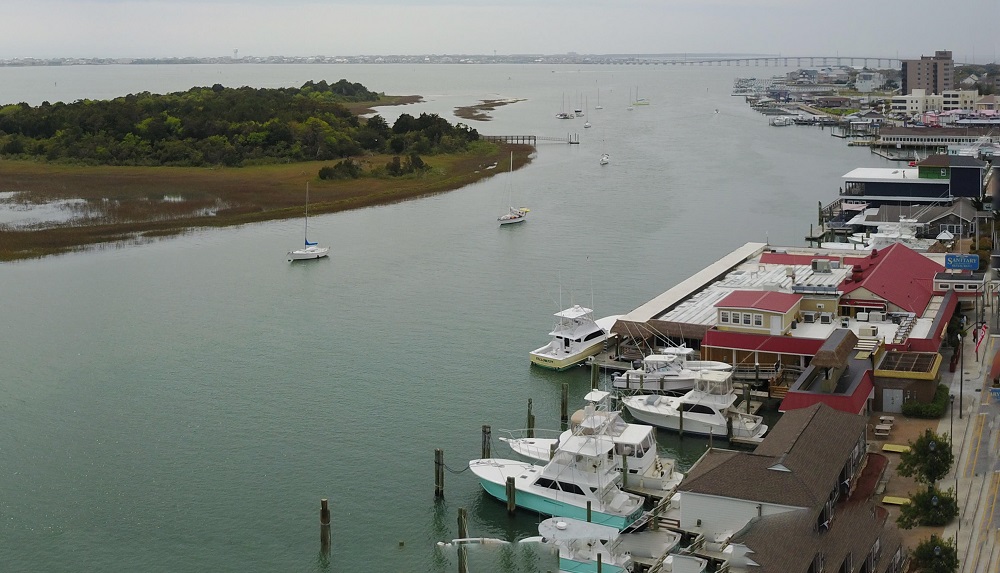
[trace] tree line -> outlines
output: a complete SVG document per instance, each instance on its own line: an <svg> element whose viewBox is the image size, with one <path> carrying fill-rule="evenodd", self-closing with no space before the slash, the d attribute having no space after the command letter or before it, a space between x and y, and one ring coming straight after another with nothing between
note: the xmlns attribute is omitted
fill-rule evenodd
<svg viewBox="0 0 1000 573"><path fill-rule="evenodd" d="M371 153L409 156L462 151L479 138L478 132L461 123L453 125L434 114L401 115L391 127L379 114L365 120L352 113L345 104L360 102L377 103L384 96L342 79L335 83L307 81L301 88L228 88L219 84L167 94L137 93L109 100L79 100L71 103L13 104L0 107L0 158L44 160L99 165L138 166L236 166L322 160L333 160Z"/></svg>

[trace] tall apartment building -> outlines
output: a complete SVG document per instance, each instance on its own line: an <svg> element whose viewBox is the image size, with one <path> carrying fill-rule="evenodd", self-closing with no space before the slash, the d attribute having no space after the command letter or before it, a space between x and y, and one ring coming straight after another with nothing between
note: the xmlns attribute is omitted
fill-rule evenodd
<svg viewBox="0 0 1000 573"><path fill-rule="evenodd" d="M941 94L946 90L954 89L954 63L952 57L952 51L936 51L934 56L923 56L918 60L902 60L901 75L902 81L901 92L904 96L913 93L913 89L922 89L929 94Z"/></svg>

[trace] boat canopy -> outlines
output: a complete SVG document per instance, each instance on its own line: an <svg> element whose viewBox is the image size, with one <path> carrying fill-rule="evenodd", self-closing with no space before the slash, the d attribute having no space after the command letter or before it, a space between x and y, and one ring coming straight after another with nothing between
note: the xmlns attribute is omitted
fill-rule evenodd
<svg viewBox="0 0 1000 573"><path fill-rule="evenodd" d="M665 354L652 354L644 357L643 362L650 364L656 363L657 364L674 362L677 358L677 355Z"/></svg>
<svg viewBox="0 0 1000 573"><path fill-rule="evenodd" d="M573 307L556 313L553 315L560 318L575 319L587 316L593 312L592 309L587 308L576 305Z"/></svg>
<svg viewBox="0 0 1000 573"><path fill-rule="evenodd" d="M565 442L560 444L559 448L559 452L590 457L600 457L605 456L614 447L614 443L609 439L603 439L597 436L577 436L575 435L568 438Z"/></svg>
<svg viewBox="0 0 1000 573"><path fill-rule="evenodd" d="M587 394L585 395L584 400L588 402L595 403L599 403L605 400L609 395L610 397L610 392L598 390L592 390Z"/></svg>
<svg viewBox="0 0 1000 573"><path fill-rule="evenodd" d="M694 353L694 349L686 346L680 347L669 347L661 349L661 355L678 356L689 356Z"/></svg>
<svg viewBox="0 0 1000 573"><path fill-rule="evenodd" d="M583 539L588 540L612 540L618 537L619 532L617 528L564 517L553 517L542 521L538 527L539 534L549 541L570 541Z"/></svg>
<svg viewBox="0 0 1000 573"><path fill-rule="evenodd" d="M623 432L617 437L616 441L620 443L634 444L637 445L642 444L646 437L652 433L654 427L643 424L628 424Z"/></svg>

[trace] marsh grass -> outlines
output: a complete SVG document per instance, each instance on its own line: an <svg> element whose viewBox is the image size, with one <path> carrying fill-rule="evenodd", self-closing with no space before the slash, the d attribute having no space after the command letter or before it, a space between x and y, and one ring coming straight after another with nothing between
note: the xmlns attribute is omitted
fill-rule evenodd
<svg viewBox="0 0 1000 573"><path fill-rule="evenodd" d="M318 169L333 162L315 162L236 168L209 168L70 166L18 161L0 161L0 192L18 192L18 201L39 204L71 199L84 200L72 207L74 216L65 221L21 227L11 224L0 229L0 260L32 258L92 248L119 247L177 235L196 228L222 227L302 216L306 181L310 186L310 215L382 205L457 189L508 170L484 168L496 162L505 163L513 149L516 169L530 161L531 147L483 144L468 153L423 157L430 169L418 175L402 177L364 177L354 180L319 180ZM357 159L367 173L378 170L393 158L385 154Z"/></svg>

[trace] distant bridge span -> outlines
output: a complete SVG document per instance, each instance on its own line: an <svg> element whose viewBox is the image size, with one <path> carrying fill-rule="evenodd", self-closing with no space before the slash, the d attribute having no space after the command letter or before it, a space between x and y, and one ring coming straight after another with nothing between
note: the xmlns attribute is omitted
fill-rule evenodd
<svg viewBox="0 0 1000 573"><path fill-rule="evenodd" d="M901 68L901 60L897 57L873 56L771 56L684 56L672 57L668 56L646 57L639 56L617 60L617 63L628 65L677 65L777 67L864 66L878 69Z"/></svg>

